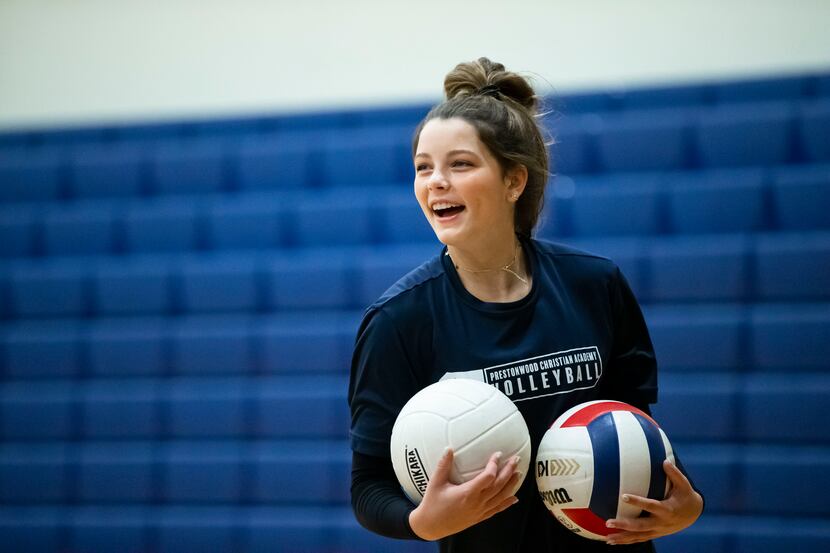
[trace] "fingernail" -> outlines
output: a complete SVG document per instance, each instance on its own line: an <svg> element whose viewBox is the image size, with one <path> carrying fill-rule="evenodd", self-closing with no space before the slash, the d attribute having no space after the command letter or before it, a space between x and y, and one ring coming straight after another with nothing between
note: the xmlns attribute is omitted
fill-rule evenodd
<svg viewBox="0 0 830 553"><path fill-rule="evenodd" d="M448 445L447 447L445 447L443 452L442 457L447 457L450 453L451 449Z"/></svg>
<svg viewBox="0 0 830 553"><path fill-rule="evenodd" d="M499 451L495 453L495 457L496 461L498 461L500 460L502 456L502 453L503 452Z"/></svg>
<svg viewBox="0 0 830 553"><path fill-rule="evenodd" d="M518 465L519 464L521 459L520 456L517 455L513 457L512 460L514 463L514 464Z"/></svg>
<svg viewBox="0 0 830 553"><path fill-rule="evenodd" d="M515 497L514 496L512 503L514 505L519 502L519 499Z"/></svg>
<svg viewBox="0 0 830 553"><path fill-rule="evenodd" d="M606 523L606 527L609 528L616 528L616 525L611 521L607 521Z"/></svg>
<svg viewBox="0 0 830 553"><path fill-rule="evenodd" d="M611 540L606 541L607 545L612 545L610 546L617 545L617 543Z"/></svg>
<svg viewBox="0 0 830 553"><path fill-rule="evenodd" d="M629 502L630 500L630 496L626 494L625 493L622 497L622 500L625 502Z"/></svg>

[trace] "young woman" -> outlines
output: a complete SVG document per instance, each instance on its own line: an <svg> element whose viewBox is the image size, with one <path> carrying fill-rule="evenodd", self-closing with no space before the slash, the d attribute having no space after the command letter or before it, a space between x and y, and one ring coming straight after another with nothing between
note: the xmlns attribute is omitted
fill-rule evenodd
<svg viewBox="0 0 830 553"><path fill-rule="evenodd" d="M367 310L359 330L352 364L349 397L352 416L350 438L353 451L352 504L359 522L372 531L391 537L440 541L441 552L581 552L605 550L608 545L578 537L559 524L540 501L532 473L514 496L516 459L502 459L495 451L481 475L459 486L448 481L453 452L449 451L441 461L418 508L406 499L393 472L389 449L390 433L399 410L417 391L453 372L507 389L528 424L534 453L546 429L565 409L593 399L619 399L647 411L657 396L655 355L641 311L624 277L611 260L532 238L549 174L546 144L534 117L538 100L526 79L485 58L459 65L445 78L446 101L433 108L416 130L413 147L415 197L444 248L440 254L403 277ZM648 518L608 521L617 531L607 544L630 544L631 551L654 551L650 540L689 527L702 512L703 501L681 470L666 462L665 469L673 487L668 499L657 501L631 496L628 500L652 513ZM581 347L598 353L602 369L584 381L545 379L549 387L529 388L501 368L533 358L551 358Z"/></svg>

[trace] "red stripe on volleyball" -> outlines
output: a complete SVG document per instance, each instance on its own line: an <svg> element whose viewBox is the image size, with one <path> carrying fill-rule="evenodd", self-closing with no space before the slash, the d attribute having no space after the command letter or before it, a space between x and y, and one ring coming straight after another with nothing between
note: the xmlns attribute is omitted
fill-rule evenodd
<svg viewBox="0 0 830 553"><path fill-rule="evenodd" d="M604 401L590 405L578 410L563 423L561 427L569 427L586 426L596 418L601 415L613 411L627 411L638 414L646 418L659 428L659 425L649 416L638 408L622 402L610 401Z"/></svg>
<svg viewBox="0 0 830 553"><path fill-rule="evenodd" d="M595 514L588 508L570 509L562 509L562 513L570 519L570 520L581 528L597 535L607 536L619 530L607 528L605 520Z"/></svg>

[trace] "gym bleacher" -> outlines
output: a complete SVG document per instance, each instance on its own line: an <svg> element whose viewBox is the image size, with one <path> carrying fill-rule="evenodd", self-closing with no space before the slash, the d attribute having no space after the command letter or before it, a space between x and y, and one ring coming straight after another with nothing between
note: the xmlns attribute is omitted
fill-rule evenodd
<svg viewBox="0 0 830 553"><path fill-rule="evenodd" d="M382 539L357 526L349 506L348 365L360 312L396 279L440 248L411 193L410 133L429 105L228 119L0 133L0 553L13 552L425 552L434 545ZM706 513L692 528L657 542L660 552L756 553L830 551L830 308L830 75L802 75L620 91L599 91L552 98L546 122L557 142L552 148L555 170L539 235L612 257L622 267L645 310L660 364L660 403L653 409L707 500Z"/></svg>

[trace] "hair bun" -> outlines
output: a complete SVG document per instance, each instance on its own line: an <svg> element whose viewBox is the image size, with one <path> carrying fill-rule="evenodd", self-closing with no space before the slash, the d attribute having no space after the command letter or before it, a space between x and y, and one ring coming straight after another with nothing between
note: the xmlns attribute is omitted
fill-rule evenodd
<svg viewBox="0 0 830 553"><path fill-rule="evenodd" d="M480 95L506 98L521 105L532 113L536 111L538 104L538 99L528 81L523 77L515 73L506 71L504 65L493 62L484 56L474 61L461 63L445 76L444 85L445 94L448 100L458 97Z"/></svg>

